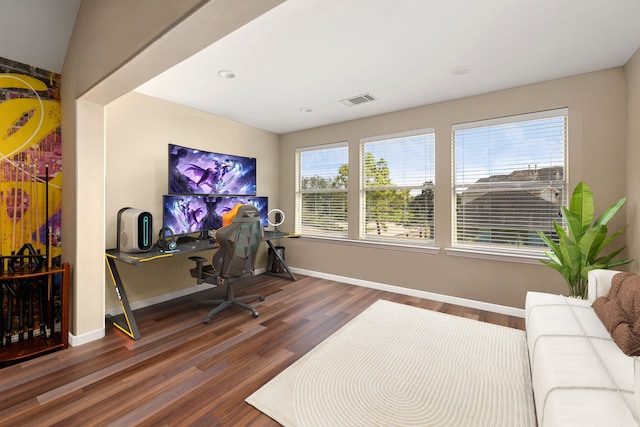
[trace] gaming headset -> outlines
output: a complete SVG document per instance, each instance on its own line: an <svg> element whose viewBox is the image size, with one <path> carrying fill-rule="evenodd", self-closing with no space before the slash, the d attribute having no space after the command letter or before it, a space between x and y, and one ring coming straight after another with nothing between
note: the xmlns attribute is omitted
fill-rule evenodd
<svg viewBox="0 0 640 427"><path fill-rule="evenodd" d="M169 227L163 227L159 233L157 244L159 250L164 251L175 251L177 248L177 239L175 238L173 230Z"/></svg>

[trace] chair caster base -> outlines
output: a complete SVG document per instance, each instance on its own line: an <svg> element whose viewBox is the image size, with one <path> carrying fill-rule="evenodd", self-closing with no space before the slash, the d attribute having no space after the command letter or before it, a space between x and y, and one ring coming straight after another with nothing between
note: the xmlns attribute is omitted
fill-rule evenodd
<svg viewBox="0 0 640 427"><path fill-rule="evenodd" d="M259 312L255 311L253 313L252 311L252 316L253 318L257 318L259 316Z"/></svg>
<svg viewBox="0 0 640 427"><path fill-rule="evenodd" d="M259 298L259 301L263 302L261 301L265 301L265 297L263 296L259 296L258 300Z"/></svg>
<svg viewBox="0 0 640 427"><path fill-rule="evenodd" d="M210 323L212 319L209 317L208 317L204 319L204 323L207 324L209 324Z"/></svg>

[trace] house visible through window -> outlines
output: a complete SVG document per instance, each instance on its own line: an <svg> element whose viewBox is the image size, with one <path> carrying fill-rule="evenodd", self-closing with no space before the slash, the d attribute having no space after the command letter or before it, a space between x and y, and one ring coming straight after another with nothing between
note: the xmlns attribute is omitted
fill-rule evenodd
<svg viewBox="0 0 640 427"><path fill-rule="evenodd" d="M453 246L479 249L532 251L547 248L537 235L538 230L550 235L554 232L553 221L561 222L561 209L567 197L566 151L567 143L567 109L560 109L511 117L457 125L453 125L453 145L454 157L453 196L455 200Z"/></svg>
<svg viewBox="0 0 640 427"><path fill-rule="evenodd" d="M296 232L302 233L306 236L313 236L347 238L348 234L348 205L347 201L348 179L348 151L347 142L300 149L296 153Z"/></svg>
<svg viewBox="0 0 640 427"><path fill-rule="evenodd" d="M434 190L435 186L434 133L431 129L379 137L363 139L360 144L361 202L362 207L361 218L361 236L367 240L395 241L434 246Z"/></svg>

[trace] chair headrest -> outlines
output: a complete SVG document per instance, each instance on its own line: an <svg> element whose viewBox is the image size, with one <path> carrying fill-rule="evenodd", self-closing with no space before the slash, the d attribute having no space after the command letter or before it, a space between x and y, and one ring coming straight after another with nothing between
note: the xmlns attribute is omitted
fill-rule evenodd
<svg viewBox="0 0 640 427"><path fill-rule="evenodd" d="M259 217L259 211L254 205L238 203L230 210L222 215L222 222L223 226L227 226L233 222L244 222L251 221L251 218Z"/></svg>
<svg viewBox="0 0 640 427"><path fill-rule="evenodd" d="M238 209L236 214L232 221L233 222L252 222L260 220L259 215L259 210L255 206L251 205L241 205Z"/></svg>

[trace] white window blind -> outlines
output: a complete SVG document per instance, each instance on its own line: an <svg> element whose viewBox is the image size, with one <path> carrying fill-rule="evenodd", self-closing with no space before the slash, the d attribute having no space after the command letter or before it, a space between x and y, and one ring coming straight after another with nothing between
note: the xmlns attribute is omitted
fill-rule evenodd
<svg viewBox="0 0 640 427"><path fill-rule="evenodd" d="M296 150L296 232L309 236L337 237L348 238L348 205L347 200L348 178L348 151L347 142Z"/></svg>
<svg viewBox="0 0 640 427"><path fill-rule="evenodd" d="M428 129L387 136L368 138L361 141L360 160L362 210L361 215L361 234L366 240L404 241L416 244L434 246L434 236L435 142L433 129Z"/></svg>
<svg viewBox="0 0 640 427"><path fill-rule="evenodd" d="M545 249L545 244L538 238L537 230L553 235L553 221L561 222L561 208L567 198L567 109L555 110L453 126L454 195L455 201L453 247L472 247L480 250L499 249L528 251Z"/></svg>

